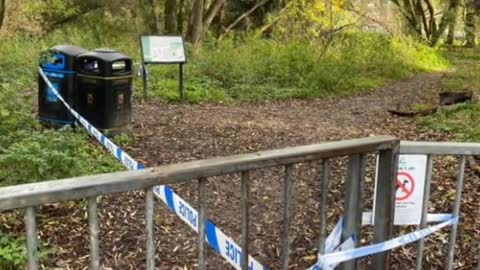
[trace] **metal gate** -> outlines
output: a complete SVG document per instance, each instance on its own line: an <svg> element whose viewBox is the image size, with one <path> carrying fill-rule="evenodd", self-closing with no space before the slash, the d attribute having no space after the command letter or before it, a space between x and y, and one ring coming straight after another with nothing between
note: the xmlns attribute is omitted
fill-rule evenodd
<svg viewBox="0 0 480 270"><path fill-rule="evenodd" d="M248 171L280 166L284 168L283 187L284 195L283 216L283 234L281 238L281 269L289 269L289 260L290 226L292 207L291 201L294 190L291 167L298 163L321 160L323 165L322 174L321 219L319 250L321 254L325 250L326 230L326 194L329 185L328 172L328 160L337 157L348 157L347 179L345 183L345 204L343 218L342 239L344 240L350 235L359 234L363 210L358 202L364 193L363 182L365 175L365 158L368 153L378 154L378 179L382 179L377 185L375 217L373 243L380 243L392 239L395 196L395 179L398 154L416 154L427 155L426 180L420 229L425 228L427 224L428 206L432 176L433 157L439 155L451 155L458 156L458 173L456 179L456 191L452 214L459 218L467 156L480 155L480 144L420 142L400 142L393 137L383 136L303 146L203 160L140 170L83 177L0 188L0 211L15 209L25 209L28 263L28 269L38 269L37 238L35 215L35 207L44 204L85 198L88 202L88 216L90 240L91 269L100 269L99 227L97 217L97 197L108 194L138 190L145 190L146 236L147 269L154 270L155 241L153 232L154 192L169 184L195 182L198 186L199 194L198 203L198 214L192 222L198 226L198 269L206 269L205 244L209 242L208 227L212 225L207 219L206 199L207 195L206 181L215 181L214 176L241 173L241 244L239 248L241 255L241 262L237 265L232 265L237 269L258 269L251 264L257 262L249 255L249 221L248 200L250 176ZM445 269L453 269L455 245L457 241L458 225L453 223L450 233ZM389 269L389 251L372 255L370 270ZM422 261L425 249L423 237L418 243L416 263L416 270L422 269ZM357 261L351 260L341 264L339 268L344 270L357 268ZM480 262L475 268L480 270Z"/></svg>
<svg viewBox="0 0 480 270"><path fill-rule="evenodd" d="M88 216L90 239L91 269L100 269L99 242L99 227L97 217L97 196L134 190L145 190L146 235L147 243L147 269L154 270L154 237L153 233L154 189L159 190L157 186L185 182L197 182L199 191L198 216L193 222L198 223L198 269L205 269L205 242L210 239L206 233L206 185L208 177L237 173L241 173L241 250L241 263L234 268L243 270L252 269L252 258L248 256L249 239L248 235L249 227L248 196L249 171L278 166L284 166L284 177L283 234L281 238L281 269L289 269L289 236L291 216L291 198L294 191L292 183L292 166L298 163L319 160L323 160L326 167L329 158L348 156L348 177L346 184L344 221L342 234L347 237L359 230L361 225L362 211L357 201L362 195L362 178L364 177L365 157L367 153L376 153L379 158L378 176L383 180L378 183L377 207L375 211L374 242L379 243L390 239L392 235L392 228L395 185L394 178L399 145L399 141L393 137L383 136L287 148L283 149L217 158L127 172L115 173L75 178L0 188L0 211L21 208L25 209L28 262L28 270L38 270L37 237L35 215L35 207L44 204L86 198L88 202ZM372 256L372 270L389 269L389 251ZM343 263L343 269L352 269L354 262Z"/></svg>

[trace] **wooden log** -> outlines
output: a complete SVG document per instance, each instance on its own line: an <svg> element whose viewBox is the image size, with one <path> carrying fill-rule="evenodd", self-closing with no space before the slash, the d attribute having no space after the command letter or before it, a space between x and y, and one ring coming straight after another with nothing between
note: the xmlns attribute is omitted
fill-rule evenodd
<svg viewBox="0 0 480 270"><path fill-rule="evenodd" d="M397 116L402 117L409 117L420 116L424 116L435 113L437 111L438 107L431 107L433 108L428 108L423 110L413 111L404 111L390 110L386 110L390 113Z"/></svg>
<svg viewBox="0 0 480 270"><path fill-rule="evenodd" d="M446 91L439 94L440 104L442 106L447 106L459 103L468 102L466 101L471 101L473 96L473 92L472 91L454 92Z"/></svg>

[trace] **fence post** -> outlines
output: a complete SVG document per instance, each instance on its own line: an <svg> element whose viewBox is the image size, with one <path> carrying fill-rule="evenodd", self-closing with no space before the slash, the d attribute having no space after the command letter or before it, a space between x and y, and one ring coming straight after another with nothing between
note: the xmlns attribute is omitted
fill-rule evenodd
<svg viewBox="0 0 480 270"><path fill-rule="evenodd" d="M327 232L327 204L328 200L329 180L329 164L328 160L323 160L322 163L321 183L321 194L320 217L320 226L319 249L319 253L324 255L325 251L325 243Z"/></svg>
<svg viewBox="0 0 480 270"><path fill-rule="evenodd" d="M37 239L36 224L35 215L35 211L34 207L26 207L25 220L26 228L27 246L28 268L30 270L39 270L38 263L38 254Z"/></svg>
<svg viewBox="0 0 480 270"><path fill-rule="evenodd" d="M88 197L87 202L88 200L88 218L89 226L90 242L91 270L100 270L100 256L99 233L99 229L97 211L97 197Z"/></svg>
<svg viewBox="0 0 480 270"><path fill-rule="evenodd" d="M456 192L454 205L453 214L455 217L460 218L460 210L464 179L466 160L466 155L461 155L460 158L459 171L457 175L456 184ZM457 237L458 223L456 223L451 226L449 243L448 248L447 262L446 269L451 270L453 269L454 253L455 246Z"/></svg>
<svg viewBox="0 0 480 270"><path fill-rule="evenodd" d="M375 203L374 216L374 230L373 243L379 243L388 240L392 238L395 206L396 181L399 145L398 142L390 149L379 151L378 171L377 178ZM372 261L371 270L389 270L390 252L386 251L372 256Z"/></svg>
<svg viewBox="0 0 480 270"><path fill-rule="evenodd" d="M349 157L348 173L346 183L346 193L344 212L344 227L342 233L342 242L349 238L353 233L356 237L355 244L357 244L361 228L362 216L362 210L361 197L364 173L364 154L357 154ZM341 270L353 270L357 269L357 260L351 260L341 264L339 268Z"/></svg>
<svg viewBox="0 0 480 270"><path fill-rule="evenodd" d="M282 259L281 270L288 270L289 266L289 235L291 219L292 213L291 213L293 193L292 170L292 165L286 165L284 175L284 202L283 225L283 235L281 239L281 253Z"/></svg>
<svg viewBox="0 0 480 270"><path fill-rule="evenodd" d="M241 243L242 251L241 262L241 266L242 270L248 270L249 268L248 262L249 246L249 212L248 208L249 186L249 171L244 171L246 172L242 172L241 179Z"/></svg>
<svg viewBox="0 0 480 270"><path fill-rule="evenodd" d="M146 251L147 255L146 262L146 270L155 270L155 253L154 230L154 218L153 220L154 212L154 196L152 188L148 188L150 189L145 190L145 208L146 230Z"/></svg>
<svg viewBox="0 0 480 270"><path fill-rule="evenodd" d="M424 229L427 225L428 207L430 195L431 183L432 175L433 159L433 155L427 155L427 163L426 174L424 194L422 209L422 214L421 218L420 229ZM418 242L417 249L416 270L422 270L423 255L425 246L425 239L421 238Z"/></svg>
<svg viewBox="0 0 480 270"><path fill-rule="evenodd" d="M200 178L198 181L198 188L199 192L198 201L198 205L199 209L198 214L198 267L199 270L206 270L205 244L205 223L206 217L205 219L206 213L206 190L207 178Z"/></svg>

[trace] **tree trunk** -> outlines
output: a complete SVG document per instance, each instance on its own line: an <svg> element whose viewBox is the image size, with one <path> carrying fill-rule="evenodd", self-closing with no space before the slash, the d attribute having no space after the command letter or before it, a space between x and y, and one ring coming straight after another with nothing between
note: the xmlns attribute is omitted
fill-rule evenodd
<svg viewBox="0 0 480 270"><path fill-rule="evenodd" d="M451 0L453 7L452 13L449 19L448 31L447 36L445 43L446 45L451 46L453 45L455 36L455 31L457 23L458 12L460 4L460 1L458 0Z"/></svg>
<svg viewBox="0 0 480 270"><path fill-rule="evenodd" d="M144 25L149 33L152 34L158 34L159 30L157 22L157 18L155 12L154 4L154 0L140 0L141 9L143 17L143 21Z"/></svg>
<svg viewBox="0 0 480 270"><path fill-rule="evenodd" d="M218 13L222 7L226 2L226 0L217 0L211 4L207 12L203 23L204 31L208 30L211 24Z"/></svg>
<svg viewBox="0 0 480 270"><path fill-rule="evenodd" d="M196 47L199 45L203 32L203 12L204 0L194 0L190 16L188 29L187 30L187 40L192 43L193 46Z"/></svg>
<svg viewBox="0 0 480 270"><path fill-rule="evenodd" d="M177 33L179 34L183 34L184 18L185 0L180 0L179 2L177 18Z"/></svg>
<svg viewBox="0 0 480 270"><path fill-rule="evenodd" d="M0 30L1 30L5 16L6 10L6 0L0 0Z"/></svg>
<svg viewBox="0 0 480 270"><path fill-rule="evenodd" d="M235 21L226 27L223 33L219 36L219 40L222 40L236 25L252 13L257 9L265 4L271 0L264 0L260 2L259 2L249 10L244 13L238 17Z"/></svg>
<svg viewBox="0 0 480 270"><path fill-rule="evenodd" d="M178 31L177 24L177 0L166 0L165 3L165 19L164 23L165 27L165 33L168 34L174 34Z"/></svg>
<svg viewBox="0 0 480 270"><path fill-rule="evenodd" d="M467 6L466 9L465 27L466 37L466 42L465 46L468 47L475 47L476 45L475 38L476 40L476 16L475 1L473 0L468 0Z"/></svg>
<svg viewBox="0 0 480 270"><path fill-rule="evenodd" d="M431 45L432 47L437 45L441 37L442 37L449 26L452 20L454 20L456 16L456 10L458 10L458 5L459 7L460 1L458 0L451 0L449 5L444 15L443 15L437 31L433 32L431 40Z"/></svg>

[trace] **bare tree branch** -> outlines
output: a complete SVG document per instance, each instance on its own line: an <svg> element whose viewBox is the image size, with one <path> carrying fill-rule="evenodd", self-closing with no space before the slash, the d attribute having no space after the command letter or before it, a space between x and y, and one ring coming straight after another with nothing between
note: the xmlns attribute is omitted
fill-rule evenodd
<svg viewBox="0 0 480 270"><path fill-rule="evenodd" d="M5 16L6 10L6 0L0 0L0 30L1 30Z"/></svg>
<svg viewBox="0 0 480 270"><path fill-rule="evenodd" d="M211 4L205 16L204 21L204 31L207 31L214 19L222 7L226 2L226 0L217 0Z"/></svg>
<svg viewBox="0 0 480 270"><path fill-rule="evenodd" d="M255 11L255 10L264 5L271 0L264 0L262 1L257 3L256 5L246 12L238 17L233 23L226 27L223 33L219 36L219 40L222 40L231 30L233 28L240 22L245 18Z"/></svg>

